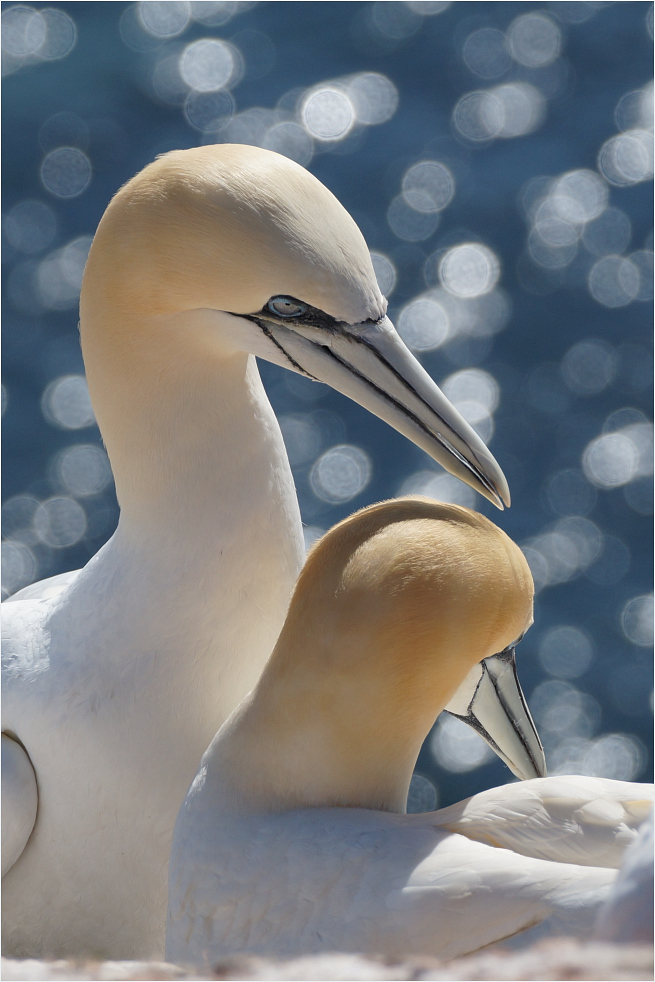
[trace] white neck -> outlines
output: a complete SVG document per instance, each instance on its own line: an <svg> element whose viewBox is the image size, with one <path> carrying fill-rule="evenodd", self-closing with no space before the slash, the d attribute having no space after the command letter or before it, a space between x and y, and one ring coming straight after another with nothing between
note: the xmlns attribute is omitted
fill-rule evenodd
<svg viewBox="0 0 655 982"><path fill-rule="evenodd" d="M113 594L128 604L144 638L155 618L158 642L167 637L171 654L178 658L215 657L244 679L234 692L239 699L256 680L282 626L288 600L304 557L298 504L280 430L263 388L254 358L221 342L215 315L200 311L141 321L113 312L114 321L96 311L82 322L82 341L91 395L115 476L121 516L115 539L107 554Z"/></svg>
<svg viewBox="0 0 655 982"><path fill-rule="evenodd" d="M235 814L312 807L356 807L404 813L412 772L422 744L451 691L435 681L428 664L417 665L416 678L401 684L382 669L378 675L370 663L365 675L333 663L319 641L315 644L309 627L307 643L326 664L325 672L315 671L318 659L311 658L311 672L295 672L277 664L277 648L256 688L225 723L204 757L200 780L206 785L201 806L212 813Z"/></svg>

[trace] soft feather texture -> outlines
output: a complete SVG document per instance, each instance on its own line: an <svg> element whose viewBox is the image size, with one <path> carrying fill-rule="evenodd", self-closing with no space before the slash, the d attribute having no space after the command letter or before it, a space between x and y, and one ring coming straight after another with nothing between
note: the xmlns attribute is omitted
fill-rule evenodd
<svg viewBox="0 0 655 982"><path fill-rule="evenodd" d="M168 854L175 815L214 730L254 685L277 637L304 554L299 510L282 436L257 372L250 343L259 328L224 311L257 312L273 293L304 294L336 315L362 321L385 310L362 235L338 201L313 177L288 159L256 148L213 146L163 156L117 194L101 223L88 260L81 295L81 338L91 397L115 477L121 515L117 532L83 570L63 583L36 585L4 609L3 725L18 735L36 771L39 793L38 816L25 850L3 879L3 941L6 952L19 955L87 955L149 957L163 952Z"/></svg>
<svg viewBox="0 0 655 982"><path fill-rule="evenodd" d="M521 550L488 519L466 508L416 497L391 501L364 509L335 526L312 551L298 580L283 629L259 683L214 743L214 766L220 777L214 807L281 808L335 805L403 810L414 761L437 713L446 705L472 666L515 641L532 622L533 579Z"/></svg>
<svg viewBox="0 0 655 982"><path fill-rule="evenodd" d="M619 869L626 849L635 839L637 831L652 807L653 788L649 785L576 775L533 780L488 790L437 812L439 826L484 843L512 850L519 854L547 860Z"/></svg>
<svg viewBox="0 0 655 982"><path fill-rule="evenodd" d="M281 433L257 371L254 354L295 370L297 365L271 331L311 360L311 371L379 415L496 502L509 501L506 481L492 456L402 343L388 320L366 246L354 222L328 190L293 161L257 147L214 145L165 155L134 178L113 199L93 241L81 289L80 330L90 395L112 466L121 513L117 532L78 575L32 587L8 606L3 619L3 724L20 739L35 770L40 800L34 830L25 822L27 845L3 879L3 941L8 954L149 957L163 950L168 855L175 816L204 750L217 728L256 682L277 638L304 554L299 508ZM272 295L289 294L347 321L339 335L339 352L328 351L332 333L308 326L303 334L276 322L271 329L238 314L257 314ZM361 372L365 361L374 377L368 382Z"/></svg>
<svg viewBox="0 0 655 982"><path fill-rule="evenodd" d="M327 950L378 953L394 957L409 953L456 957L519 932L555 914L568 934L590 934L595 914L617 874L613 871L527 858L505 849L497 849L439 829L430 813L410 816L355 809L308 809L272 815L221 817L195 824L181 855L179 837L171 866L167 959L183 963L204 962L237 952L287 958Z"/></svg>
<svg viewBox="0 0 655 982"><path fill-rule="evenodd" d="M653 806L639 830L639 834L624 855L619 875L607 901L601 910L596 923L595 934L598 939L611 942L653 944L653 844Z"/></svg>
<svg viewBox="0 0 655 982"><path fill-rule="evenodd" d="M434 719L476 662L510 645L532 622L532 579L519 547L486 518L458 506L412 497L369 507L338 524L314 547L300 576L279 641L257 687L219 731L204 757L177 820L170 865L167 957L189 963L237 952L282 957L331 950L385 953L393 957L409 952L454 957L531 929L587 936L616 875L615 867L653 790L643 786L586 778L552 778L507 785L435 813L403 815L410 777L420 746Z"/></svg>

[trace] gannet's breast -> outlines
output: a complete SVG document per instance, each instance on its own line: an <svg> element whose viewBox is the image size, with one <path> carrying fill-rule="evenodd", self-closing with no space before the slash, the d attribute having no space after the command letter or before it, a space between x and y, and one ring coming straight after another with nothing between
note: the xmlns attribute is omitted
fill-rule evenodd
<svg viewBox="0 0 655 982"><path fill-rule="evenodd" d="M218 819L194 830L193 839L174 842L171 864L167 956L172 961L193 961L203 951L208 959L236 952L282 957L329 950L378 952L393 955L408 951L450 958L470 952L554 916L564 917L574 933L590 933L595 915L616 876L616 871L529 858L436 828L432 814L409 816L355 809L310 809L274 815Z"/></svg>

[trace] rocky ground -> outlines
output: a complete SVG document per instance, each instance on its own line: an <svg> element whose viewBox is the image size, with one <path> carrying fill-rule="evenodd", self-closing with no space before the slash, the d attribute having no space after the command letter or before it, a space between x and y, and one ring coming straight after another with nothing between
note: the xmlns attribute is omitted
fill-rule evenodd
<svg viewBox="0 0 655 982"><path fill-rule="evenodd" d="M313 956L282 962L251 958L230 959L215 965L211 969L191 970L168 964L151 962L46 962L34 960L2 960L2 979L6 982L23 982L97 980L147 980L154 982L173 980L286 980L290 982L344 982L399 980L482 982L526 980L563 982L619 980L653 980L653 952L651 947L580 942L573 939L558 939L541 942L517 952L496 949L448 962L418 956L397 962L343 954Z"/></svg>

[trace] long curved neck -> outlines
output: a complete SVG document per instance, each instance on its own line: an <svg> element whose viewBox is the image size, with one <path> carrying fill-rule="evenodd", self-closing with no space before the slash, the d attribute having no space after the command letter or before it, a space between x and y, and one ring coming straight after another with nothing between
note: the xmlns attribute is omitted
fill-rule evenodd
<svg viewBox="0 0 655 982"><path fill-rule="evenodd" d="M220 343L219 331L206 331L207 312L193 311L166 317L136 318L118 310L83 312L81 325L82 345L91 398L112 465L124 525L164 534L173 529L190 535L207 533L202 524L213 520L226 508L233 509L249 473L284 467L285 452L253 358Z"/></svg>
<svg viewBox="0 0 655 982"><path fill-rule="evenodd" d="M215 312L195 311L141 320L117 307L100 308L88 304L82 307L81 335L90 393L114 473L121 514L114 545L113 594L122 596L131 589L150 598L138 616L147 634L148 617L158 619L157 636L164 637L163 620L176 658L228 646L224 661L257 662L258 671L275 643L304 555L299 511L292 478L280 430L261 383L254 358L223 343ZM252 627L243 619L246 606Z"/></svg>
<svg viewBox="0 0 655 982"><path fill-rule="evenodd" d="M292 810L307 807L356 807L404 813L412 772L422 744L436 718L448 700L457 681L435 678L432 653L414 659L410 673L398 663L395 671L383 654L377 672L372 660L363 668L355 663L349 671L343 659L330 660L327 644L309 632L304 644L310 649L311 671L288 671L280 665L275 651L257 687L217 735L205 758L207 794L211 809L225 813ZM318 661L324 662L325 670L316 669Z"/></svg>
<svg viewBox="0 0 655 982"><path fill-rule="evenodd" d="M220 323L215 312L195 311L138 320L119 311L89 311L81 322L82 344L92 402L111 461L121 513L122 534L147 538L150 546L183 541L188 552L215 550L221 541L242 536L241 526L279 529L280 542L293 539L293 551L298 552L300 521L293 483L280 430L265 393L253 357L220 342Z"/></svg>

